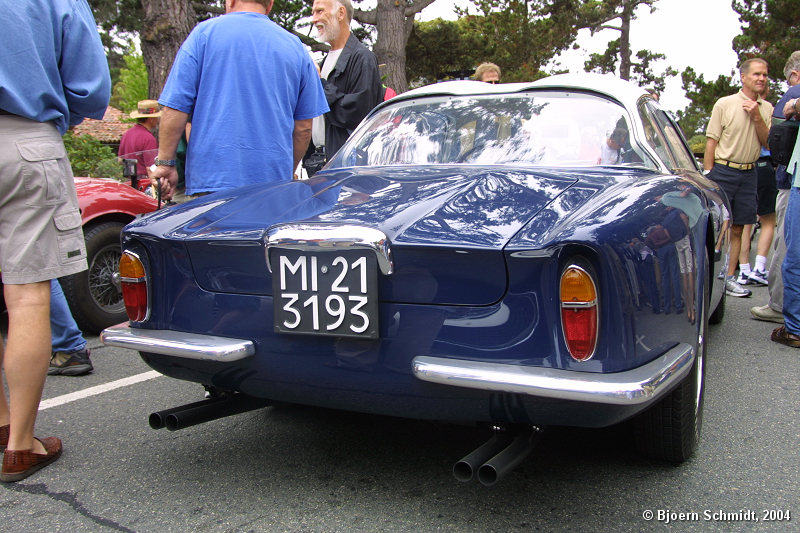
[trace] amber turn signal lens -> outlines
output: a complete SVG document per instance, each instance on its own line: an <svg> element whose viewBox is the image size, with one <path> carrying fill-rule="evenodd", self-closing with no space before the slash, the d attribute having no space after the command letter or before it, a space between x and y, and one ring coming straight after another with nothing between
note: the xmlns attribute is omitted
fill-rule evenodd
<svg viewBox="0 0 800 533"><path fill-rule="evenodd" d="M139 258L128 252L122 254L119 265L119 273L122 278L143 278L145 275L144 267Z"/></svg>
<svg viewBox="0 0 800 533"><path fill-rule="evenodd" d="M594 282L586 271L578 267L573 266L567 269L562 276L561 283L561 302L577 302L588 303L596 300L596 292Z"/></svg>

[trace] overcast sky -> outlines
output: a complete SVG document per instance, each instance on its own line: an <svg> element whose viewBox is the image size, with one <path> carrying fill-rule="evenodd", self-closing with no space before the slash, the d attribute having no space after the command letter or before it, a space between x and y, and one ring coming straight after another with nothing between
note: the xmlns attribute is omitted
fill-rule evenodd
<svg viewBox="0 0 800 533"><path fill-rule="evenodd" d="M728 75L736 68L737 57L732 48L732 38L741 32L737 13L731 7L731 0L659 0L655 5L657 9L652 15L648 9L640 7L631 28L631 45L634 52L643 49L665 54L667 59L655 65L671 66L680 72L689 65L707 81L714 80L721 74ZM578 42L581 46L580 50L566 52L560 59L561 66L575 72L582 72L584 62L590 54L604 51L609 41L618 38L619 32L604 30L591 38L588 31L581 33ZM438 17L454 20L453 4L471 7L473 12L477 11L468 0L438 0L421 12L421 20L430 20ZM683 96L679 76L670 80L661 101L666 108L675 111L685 108L688 102Z"/></svg>

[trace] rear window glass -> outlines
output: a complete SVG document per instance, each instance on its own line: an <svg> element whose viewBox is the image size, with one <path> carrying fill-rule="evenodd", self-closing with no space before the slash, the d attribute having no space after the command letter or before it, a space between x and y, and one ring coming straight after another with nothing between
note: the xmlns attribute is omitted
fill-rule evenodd
<svg viewBox="0 0 800 533"><path fill-rule="evenodd" d="M648 155L632 142L629 123L624 108L615 102L597 96L581 93L536 92L524 94L458 97L442 96L403 101L383 109L361 126L338 153L329 167L346 166L424 165L437 164L470 164L479 165L514 164L544 166L629 166L657 168Z"/></svg>

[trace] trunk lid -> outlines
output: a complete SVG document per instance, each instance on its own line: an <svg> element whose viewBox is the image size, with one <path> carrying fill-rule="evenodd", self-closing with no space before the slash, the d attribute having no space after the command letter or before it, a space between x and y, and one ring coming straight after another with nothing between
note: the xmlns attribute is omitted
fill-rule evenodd
<svg viewBox="0 0 800 533"><path fill-rule="evenodd" d="M380 230L388 239L395 272L379 278L381 300L394 302L469 305L487 305L498 301L506 291L507 277L503 248L535 215L578 180L568 174L499 167L394 167L381 169L380 177L373 168L321 173L310 180L238 189L235 194L219 193L178 208L170 218L180 225L162 229L165 237L184 240L198 284L208 291L271 295L271 278L265 262L266 232L275 224L298 222L312 224L360 226Z"/></svg>

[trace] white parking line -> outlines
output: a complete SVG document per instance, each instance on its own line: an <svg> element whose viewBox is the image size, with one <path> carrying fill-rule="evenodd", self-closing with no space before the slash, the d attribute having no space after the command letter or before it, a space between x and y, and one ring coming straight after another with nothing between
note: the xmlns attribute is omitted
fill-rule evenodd
<svg viewBox="0 0 800 533"><path fill-rule="evenodd" d="M49 399L40 402L39 411L58 406L113 390L145 381L161 376L161 373L154 371L147 372L89 388Z"/></svg>

